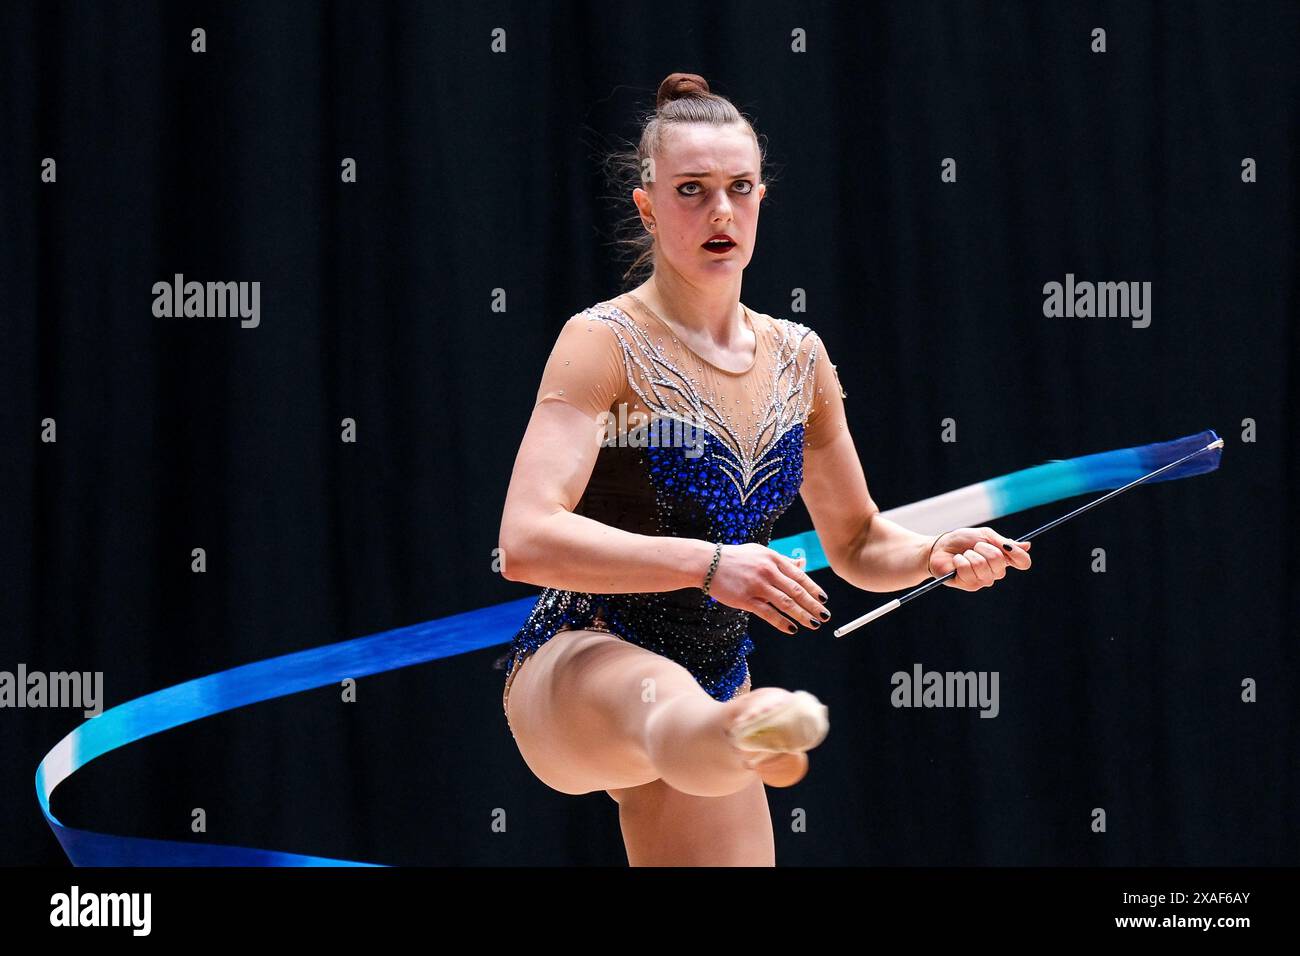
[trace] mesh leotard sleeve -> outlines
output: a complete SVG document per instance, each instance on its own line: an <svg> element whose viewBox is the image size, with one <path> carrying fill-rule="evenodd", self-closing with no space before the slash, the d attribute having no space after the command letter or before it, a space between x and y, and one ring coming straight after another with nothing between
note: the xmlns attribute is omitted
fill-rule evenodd
<svg viewBox="0 0 1300 956"><path fill-rule="evenodd" d="M820 337L816 333L812 333L816 343L817 357L814 372L815 379L813 397L805 429L805 448L816 449L827 444L846 428L846 414L843 400L845 396L835 367Z"/></svg>
<svg viewBox="0 0 1300 956"><path fill-rule="evenodd" d="M626 376L621 348L618 339L604 322L593 320L584 312L572 316L561 329L543 372L535 403L551 400L566 402L593 418L610 409L626 383Z"/></svg>

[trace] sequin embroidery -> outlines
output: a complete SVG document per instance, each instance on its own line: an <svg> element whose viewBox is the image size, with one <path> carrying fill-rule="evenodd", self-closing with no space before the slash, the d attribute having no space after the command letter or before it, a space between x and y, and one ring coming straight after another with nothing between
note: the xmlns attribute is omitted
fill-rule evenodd
<svg viewBox="0 0 1300 956"><path fill-rule="evenodd" d="M675 422L698 429L703 449L696 455L666 439L640 447L603 446L577 512L626 530L736 544L770 542L774 523L798 495L803 476L803 440L813 402L818 340L808 327L789 320L767 318L764 328L767 361L734 376L756 376L757 396L748 414L733 413L719 394L686 366L692 355L684 346L672 351L651 331L656 327L608 300L587 309L580 315L609 328L617 340L628 387L651 414L650 430L666 435ZM747 629L751 613L722 604L695 587L665 592L590 594L546 587L510 646L510 676L530 653L564 629L603 629L682 664L715 700L729 700L749 678L748 657L754 646Z"/></svg>
<svg viewBox="0 0 1300 956"><path fill-rule="evenodd" d="M780 469L781 456L775 455L778 442L795 423L804 423L811 404L809 384L815 379L816 347L808 347L806 362L797 362L801 347L812 330L797 323L782 320L771 375L771 385L757 422L749 433L735 425L714 396L707 395L624 310L612 306L595 314L610 323L622 346L630 385L652 414L706 430L723 445L728 454L717 458L717 466L734 483L743 506L756 486Z"/></svg>

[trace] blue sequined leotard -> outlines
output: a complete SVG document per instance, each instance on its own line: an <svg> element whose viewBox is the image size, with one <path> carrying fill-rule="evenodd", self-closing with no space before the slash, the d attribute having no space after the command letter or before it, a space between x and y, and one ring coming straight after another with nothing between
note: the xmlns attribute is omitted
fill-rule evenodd
<svg viewBox="0 0 1300 956"><path fill-rule="evenodd" d="M795 499L803 479L804 449L828 442L843 425L842 390L816 333L802 324L744 310L755 337L754 361L745 371L731 371L711 364L679 341L670 325L629 292L572 316L563 328L544 371L537 401L563 400L608 423L609 439L602 445L576 513L635 533L695 538L727 544L770 543L774 523ZM683 664L713 698L728 701L748 676L747 658L754 645L748 632L750 612L724 605L693 587L668 592L595 594L546 587L510 646L510 677L527 656L563 629L601 629Z"/></svg>

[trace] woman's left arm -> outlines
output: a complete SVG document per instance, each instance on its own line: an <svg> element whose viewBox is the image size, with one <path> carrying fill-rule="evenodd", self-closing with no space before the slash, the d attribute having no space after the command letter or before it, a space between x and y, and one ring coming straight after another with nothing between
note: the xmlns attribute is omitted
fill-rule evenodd
<svg viewBox="0 0 1300 956"><path fill-rule="evenodd" d="M1032 563L1027 551L1033 542L1018 543L987 528L962 528L944 533L936 543L934 536L917 534L884 517L870 495L861 463L846 421L838 376L818 338L819 351L814 406L805 435L803 483L800 492L833 572L862 590L886 592L908 588L956 569L958 574L944 585L967 591L980 590L1005 576L1008 565L1026 571Z"/></svg>

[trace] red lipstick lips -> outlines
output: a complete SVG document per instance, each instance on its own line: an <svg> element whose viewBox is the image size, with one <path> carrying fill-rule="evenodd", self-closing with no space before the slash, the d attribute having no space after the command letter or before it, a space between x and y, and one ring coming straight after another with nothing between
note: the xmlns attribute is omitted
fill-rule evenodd
<svg viewBox="0 0 1300 956"><path fill-rule="evenodd" d="M716 234L704 243L703 246L706 250L716 254L723 254L732 250L736 244L728 234Z"/></svg>

